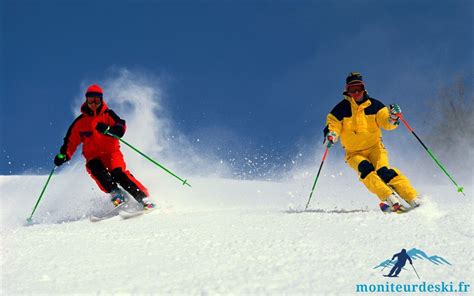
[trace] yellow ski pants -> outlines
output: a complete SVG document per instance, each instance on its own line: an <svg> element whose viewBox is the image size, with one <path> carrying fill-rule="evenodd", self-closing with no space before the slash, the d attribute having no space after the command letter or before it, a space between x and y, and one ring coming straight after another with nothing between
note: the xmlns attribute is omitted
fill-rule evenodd
<svg viewBox="0 0 474 296"><path fill-rule="evenodd" d="M390 194L395 190L405 201L409 202L417 196L417 192L412 186L409 180L397 169L389 166L388 155L386 150L381 142L378 144L365 150L355 151L346 151L345 161L355 170L359 173L360 179L370 192L376 194L381 201L385 201Z"/></svg>

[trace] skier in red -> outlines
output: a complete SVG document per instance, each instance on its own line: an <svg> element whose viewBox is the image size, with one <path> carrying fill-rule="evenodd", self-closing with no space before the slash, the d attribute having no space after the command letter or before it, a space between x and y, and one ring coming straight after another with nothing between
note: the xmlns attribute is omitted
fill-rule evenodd
<svg viewBox="0 0 474 296"><path fill-rule="evenodd" d="M124 135L126 128L125 121L116 115L115 112L108 108L103 99L103 92L100 86L95 84L88 87L85 95L86 101L82 104L81 109L82 114L76 118L69 128L64 139L64 143L60 149L60 153L55 156L54 160L55 166L60 166L71 159L79 144L83 143L83 155L86 160L86 168L91 177L95 180L101 190L109 194L114 205L118 206L126 201L124 193L118 186L119 185L124 189L140 203L145 210L152 209L154 205L149 198L148 190L127 170L122 154L120 150L119 140L112 136L108 135L109 133L120 138Z"/></svg>

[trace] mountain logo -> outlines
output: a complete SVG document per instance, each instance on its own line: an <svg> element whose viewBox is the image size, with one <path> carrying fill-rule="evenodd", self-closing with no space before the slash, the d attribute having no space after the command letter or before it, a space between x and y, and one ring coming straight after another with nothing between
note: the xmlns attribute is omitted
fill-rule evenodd
<svg viewBox="0 0 474 296"><path fill-rule="evenodd" d="M416 248L413 248L406 252L408 256L410 256L411 259L416 260L426 260L436 265L452 265L450 262L443 258L437 255L430 256L425 252L421 250ZM383 268L389 266L394 266L397 262L398 260L393 261L389 259L387 259L383 261L378 265L376 266L372 269Z"/></svg>
<svg viewBox="0 0 474 296"><path fill-rule="evenodd" d="M387 266L393 266L388 274L384 275L386 277L397 277L404 267L407 262L408 261L419 280L420 278L413 264L413 260L426 260L436 265L452 265L447 260L437 255L430 256L420 249L413 248L408 251L406 249L402 249L399 253L393 254L392 258L385 260L378 265L373 268L374 269L381 267L382 272Z"/></svg>

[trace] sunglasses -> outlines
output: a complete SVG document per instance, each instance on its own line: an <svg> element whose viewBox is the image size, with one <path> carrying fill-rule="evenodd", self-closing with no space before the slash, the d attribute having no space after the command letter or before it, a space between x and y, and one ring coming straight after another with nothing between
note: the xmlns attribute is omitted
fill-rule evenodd
<svg viewBox="0 0 474 296"><path fill-rule="evenodd" d="M101 98L99 97L87 97L86 99L88 104L99 104L101 102Z"/></svg>

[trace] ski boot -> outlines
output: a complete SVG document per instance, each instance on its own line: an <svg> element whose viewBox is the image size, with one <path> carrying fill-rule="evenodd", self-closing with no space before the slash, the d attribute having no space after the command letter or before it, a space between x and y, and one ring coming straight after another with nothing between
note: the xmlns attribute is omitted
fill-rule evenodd
<svg viewBox="0 0 474 296"><path fill-rule="evenodd" d="M141 203L142 203L144 210L150 210L154 208L155 208L155 204L147 197L143 198Z"/></svg>
<svg viewBox="0 0 474 296"><path fill-rule="evenodd" d="M154 208L155 208L155 204L151 201L151 199L146 196L143 192L141 192L135 197L136 201L142 205L144 210L150 210Z"/></svg>
<svg viewBox="0 0 474 296"><path fill-rule="evenodd" d="M111 200L115 207L117 207L122 204L126 202L125 196L120 188L115 188L110 192L111 198Z"/></svg>
<svg viewBox="0 0 474 296"><path fill-rule="evenodd" d="M392 193L387 199L379 204L380 208L383 212L387 213L391 212L402 213L406 211L406 209L400 204L398 199L394 193Z"/></svg>
<svg viewBox="0 0 474 296"><path fill-rule="evenodd" d="M422 203L419 197L415 197L412 201L406 202L412 207L410 208L415 208L419 207Z"/></svg>
<svg viewBox="0 0 474 296"><path fill-rule="evenodd" d="M382 212L386 213L390 213L392 211L390 205L386 202L382 202L378 204L380 205L379 206Z"/></svg>

